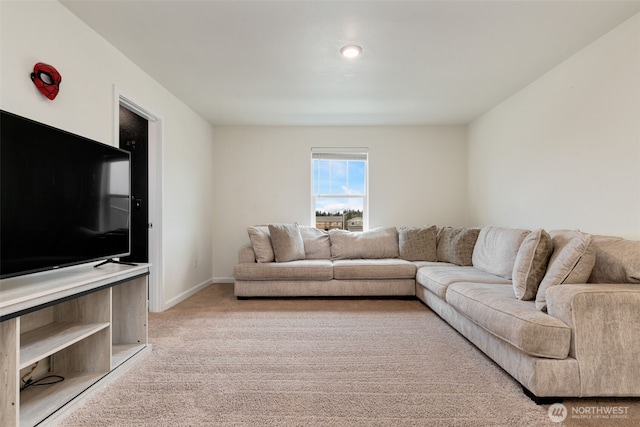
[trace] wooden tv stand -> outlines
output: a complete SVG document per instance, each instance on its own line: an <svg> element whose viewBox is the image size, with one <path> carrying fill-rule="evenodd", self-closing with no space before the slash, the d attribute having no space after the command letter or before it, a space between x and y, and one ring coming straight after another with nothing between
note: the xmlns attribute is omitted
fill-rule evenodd
<svg viewBox="0 0 640 427"><path fill-rule="evenodd" d="M48 423L61 419L150 351L147 339L149 264L131 266L109 263L96 268L89 264L0 280L0 406L0 426L34 426L44 421ZM55 384L24 387L25 381L34 382L47 375L57 375L65 379Z"/></svg>

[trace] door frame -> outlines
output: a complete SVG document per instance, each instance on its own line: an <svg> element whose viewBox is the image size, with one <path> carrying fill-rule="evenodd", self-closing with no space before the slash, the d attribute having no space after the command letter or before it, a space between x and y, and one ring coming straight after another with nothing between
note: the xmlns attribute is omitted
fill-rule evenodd
<svg viewBox="0 0 640 427"><path fill-rule="evenodd" d="M149 230L149 263L151 264L149 280L149 312L160 312L164 310L164 271L162 238L163 234L162 210L163 164L163 119L122 93L114 84L114 145L119 148L119 111L120 105L148 120L148 132L149 202L149 223L153 225Z"/></svg>

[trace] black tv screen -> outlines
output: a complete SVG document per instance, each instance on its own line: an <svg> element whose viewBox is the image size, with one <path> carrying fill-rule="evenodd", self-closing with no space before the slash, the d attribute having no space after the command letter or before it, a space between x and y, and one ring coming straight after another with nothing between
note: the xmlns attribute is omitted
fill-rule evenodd
<svg viewBox="0 0 640 427"><path fill-rule="evenodd" d="M130 156L129 152L0 110L0 277L3 278L128 255L130 251Z"/></svg>

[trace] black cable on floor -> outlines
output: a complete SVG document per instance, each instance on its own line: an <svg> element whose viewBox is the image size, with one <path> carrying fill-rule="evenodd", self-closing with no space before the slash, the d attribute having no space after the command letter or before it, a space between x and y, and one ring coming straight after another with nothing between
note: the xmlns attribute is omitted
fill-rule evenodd
<svg viewBox="0 0 640 427"><path fill-rule="evenodd" d="M27 388L31 386L42 386L55 384L64 381L64 377L57 375L49 375L34 381L34 380L30 379L26 381L23 381L24 384L21 390L25 390ZM54 379L50 381L42 382L49 379Z"/></svg>

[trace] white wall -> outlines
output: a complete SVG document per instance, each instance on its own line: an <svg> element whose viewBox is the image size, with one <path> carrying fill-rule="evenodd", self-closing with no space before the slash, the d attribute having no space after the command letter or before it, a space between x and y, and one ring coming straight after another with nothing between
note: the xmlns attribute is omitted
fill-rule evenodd
<svg viewBox="0 0 640 427"><path fill-rule="evenodd" d="M467 162L466 126L398 127L215 127L214 174L213 184L215 197L214 216L214 280L222 280L231 278L240 247L249 242L246 226L274 222L296 222L309 225L311 214L310 209L311 147L369 147L370 193L370 227L435 224L440 225L467 225Z"/></svg>
<svg viewBox="0 0 640 427"><path fill-rule="evenodd" d="M212 275L212 224L211 159L213 155L213 130L211 126L94 32L56 1L32 2L14 2L0 1L0 38L2 42L0 72L0 108L105 143L115 145L114 130L116 126L114 84L125 96L163 118L164 182L163 236L164 268L163 300L165 307L175 303L202 284L208 284ZM41 95L30 80L30 74L36 62L44 62L55 66L62 75L61 92L52 102Z"/></svg>
<svg viewBox="0 0 640 427"><path fill-rule="evenodd" d="M640 240L640 15L636 15L473 122L469 128L469 201L472 222L506 226L580 229L587 232L617 235Z"/></svg>

